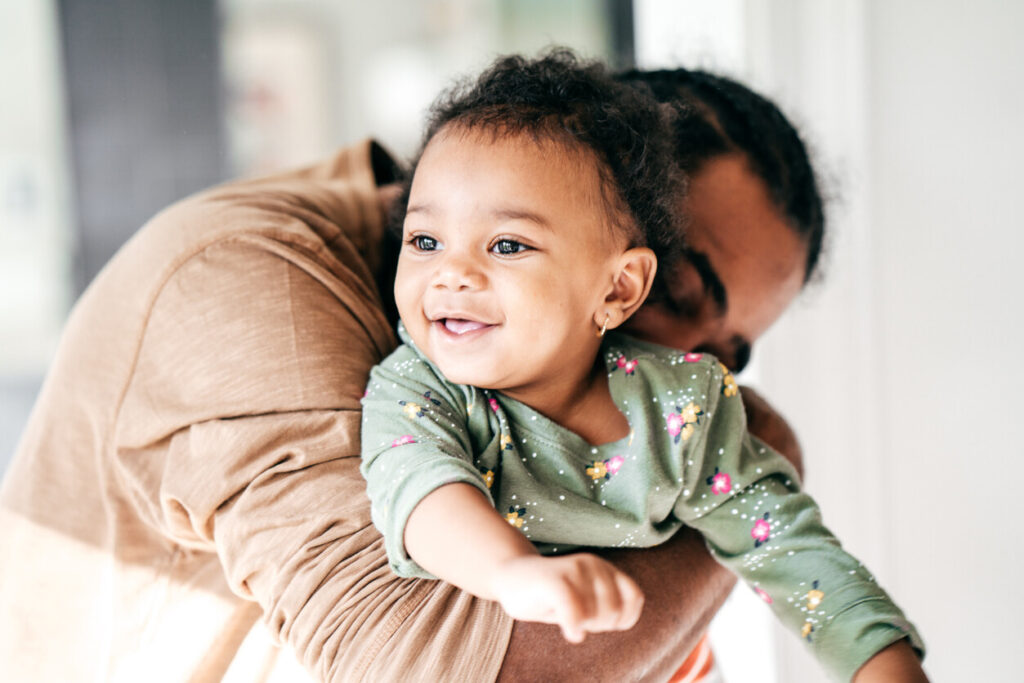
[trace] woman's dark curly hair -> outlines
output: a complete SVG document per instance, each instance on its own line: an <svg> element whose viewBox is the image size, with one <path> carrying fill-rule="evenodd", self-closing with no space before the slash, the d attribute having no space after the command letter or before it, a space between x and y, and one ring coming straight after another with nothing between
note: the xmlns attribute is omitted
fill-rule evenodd
<svg viewBox="0 0 1024 683"><path fill-rule="evenodd" d="M753 172L764 181L772 198L796 232L804 238L807 248L804 277L805 282L815 274L822 248L825 226L823 204L815 174L806 148L797 131L775 104L736 81L709 72L679 68L653 71L632 70L618 75L621 80L638 85L655 96L661 102L677 106L679 113L673 125L677 160L684 173L691 177L705 163L719 155L738 152L745 156Z"/></svg>
<svg viewBox="0 0 1024 683"><path fill-rule="evenodd" d="M432 107L419 157L434 136L453 125L465 130L485 130L497 135L529 135L539 141L549 141L565 146L570 152L589 151L596 158L610 223L629 237L631 246L647 246L654 251L660 263L651 292L663 291L683 248L682 232L674 214L683 189L671 141L672 108L659 105L650 94L616 81L603 64L579 60L569 49L551 49L534 60L519 56L501 56L476 79L458 84L441 96ZM415 163L391 225L401 230Z"/></svg>

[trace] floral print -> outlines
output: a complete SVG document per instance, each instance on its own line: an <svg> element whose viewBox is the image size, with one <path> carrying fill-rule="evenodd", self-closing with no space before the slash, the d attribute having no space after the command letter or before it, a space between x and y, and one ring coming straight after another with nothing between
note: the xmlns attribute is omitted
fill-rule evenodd
<svg viewBox="0 0 1024 683"><path fill-rule="evenodd" d="M398 403L403 406L403 412L411 419L416 419L424 416L423 408L419 404L412 402L408 402L403 400L399 400Z"/></svg>
<svg viewBox="0 0 1024 683"><path fill-rule="evenodd" d="M499 408L498 401L493 397L488 399L488 403L493 412L497 413Z"/></svg>
<svg viewBox="0 0 1024 683"><path fill-rule="evenodd" d="M820 605L825 595L823 591L819 590L819 583L817 580L812 583L812 590L808 591L806 595L807 603L807 609L812 611L817 609Z"/></svg>
<svg viewBox="0 0 1024 683"><path fill-rule="evenodd" d="M696 404L691 402L682 408L677 405L675 413L669 414L666 418L666 426L669 433L673 438L673 443L677 443L688 440L693 434L695 430L695 425L699 423L700 417L704 414L701 408Z"/></svg>
<svg viewBox="0 0 1024 683"><path fill-rule="evenodd" d="M501 434L499 441L500 450L510 450L513 448L513 444L511 436L507 434Z"/></svg>
<svg viewBox="0 0 1024 683"><path fill-rule="evenodd" d="M703 356L703 353L695 353L691 352L687 353L683 356L683 361L687 363L694 363L700 361Z"/></svg>
<svg viewBox="0 0 1024 683"><path fill-rule="evenodd" d="M526 512L525 508L516 506L510 506L508 513L506 513L505 518L511 525L517 528L522 528L525 520L525 516Z"/></svg>
<svg viewBox="0 0 1024 683"><path fill-rule="evenodd" d="M807 640L807 641L811 642L811 633L813 632L814 628L810 621L806 621L803 625L801 632L801 636Z"/></svg>
<svg viewBox="0 0 1024 683"><path fill-rule="evenodd" d="M488 489L492 489L494 482L495 474L493 469L483 468L481 466L480 471L482 476L485 484Z"/></svg>
<svg viewBox="0 0 1024 683"><path fill-rule="evenodd" d="M729 369L723 364L719 362L719 366L723 374L721 393L725 396L730 397L738 395L738 386L736 381Z"/></svg>
<svg viewBox="0 0 1024 683"><path fill-rule="evenodd" d="M605 480L609 479L620 470L625 461L624 456L618 455L605 460L595 460L586 469L586 473L595 481Z"/></svg>
<svg viewBox="0 0 1024 683"><path fill-rule="evenodd" d="M707 478L707 484L711 486L712 494L717 495L730 492L732 487L730 474L724 472L720 472L718 467L716 467L713 475Z"/></svg>
<svg viewBox="0 0 1024 683"><path fill-rule="evenodd" d="M404 445L417 443L415 439L412 435L404 435L399 437L392 441L391 447L396 447Z"/></svg>
<svg viewBox="0 0 1024 683"><path fill-rule="evenodd" d="M759 547L763 543L767 542L770 537L771 527L768 521L769 517L769 513L765 511L763 518L758 519L755 523L750 533L752 538L755 540L755 547Z"/></svg>
<svg viewBox="0 0 1024 683"><path fill-rule="evenodd" d="M638 362L638 359L627 360L625 356L620 355L616 360L616 367L624 370L626 375L634 375Z"/></svg>
<svg viewBox="0 0 1024 683"><path fill-rule="evenodd" d="M772 604L773 600L771 596L765 591L759 587L756 586L752 588L756 594L767 604Z"/></svg>
<svg viewBox="0 0 1024 683"><path fill-rule="evenodd" d="M604 461L594 461L591 465L587 467L586 472L594 481L610 478L611 475L608 470L607 466Z"/></svg>

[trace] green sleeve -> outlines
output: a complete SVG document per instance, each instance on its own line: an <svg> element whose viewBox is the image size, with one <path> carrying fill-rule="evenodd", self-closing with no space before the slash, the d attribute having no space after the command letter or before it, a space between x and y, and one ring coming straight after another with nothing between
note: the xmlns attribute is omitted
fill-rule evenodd
<svg viewBox="0 0 1024 683"><path fill-rule="evenodd" d="M825 668L840 680L849 680L869 658L885 647L907 636L920 655L924 645L913 627L869 573L823 525L819 509L811 497L801 491L797 474L783 457L748 434L742 401L727 373L712 372L706 408L683 453L686 463L684 490L675 510L677 517L703 534L715 559L744 579L764 601L769 603L780 620L804 639Z"/></svg>
<svg viewBox="0 0 1024 683"><path fill-rule="evenodd" d="M406 552L403 540L406 523L413 509L430 492L447 484L461 482L475 486L493 501L482 476L473 462L471 437L466 420L466 398L460 387L445 383L409 346L401 346L371 372L366 394L363 399L361 472L366 479L373 521L384 537L390 565L399 576L435 578L416 564Z"/></svg>

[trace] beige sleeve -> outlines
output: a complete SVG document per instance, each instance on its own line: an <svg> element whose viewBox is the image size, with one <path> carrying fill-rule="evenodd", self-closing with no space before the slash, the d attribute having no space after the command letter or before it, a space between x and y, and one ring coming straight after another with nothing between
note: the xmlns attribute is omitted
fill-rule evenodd
<svg viewBox="0 0 1024 683"><path fill-rule="evenodd" d="M382 680L413 672L424 681L442 674L468 680L493 680L503 657L512 623L497 609L436 582L405 582L390 573L380 536L371 523L364 482L359 473L359 402L370 369L395 343L377 302L368 299L364 285L349 286L335 265L329 270L269 238L243 237L214 244L184 262L168 280L154 306L118 416L117 462L127 495L142 517L174 544L217 554L233 592L260 603L267 623L319 680Z"/></svg>

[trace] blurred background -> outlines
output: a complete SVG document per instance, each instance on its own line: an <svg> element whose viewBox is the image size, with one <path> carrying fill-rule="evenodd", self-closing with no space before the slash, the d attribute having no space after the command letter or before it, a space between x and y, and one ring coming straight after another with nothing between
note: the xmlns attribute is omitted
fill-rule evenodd
<svg viewBox="0 0 1024 683"><path fill-rule="evenodd" d="M827 521L897 597L930 646L926 667L934 680L1021 681L1015 651L1024 633L1012 616L1023 611L1016 483L1024 474L1024 448L1014 431L1022 404L1013 390L1024 383L1022 310L1024 223L1017 205L1024 147L1024 4L992 0L772 0L377 0L371 3L310 0L0 0L0 324L0 472L9 460L74 300L123 241L161 207L213 183L311 161L370 134L403 158L415 151L426 105L453 78L476 71L498 54L562 43L621 67L701 66L732 75L779 102L809 141L831 202L824 274L759 345L742 381L758 386L793 423L805 448L808 489L821 500ZM769 614L740 587L711 630L728 682L781 683L825 680L798 640L777 630Z"/></svg>

